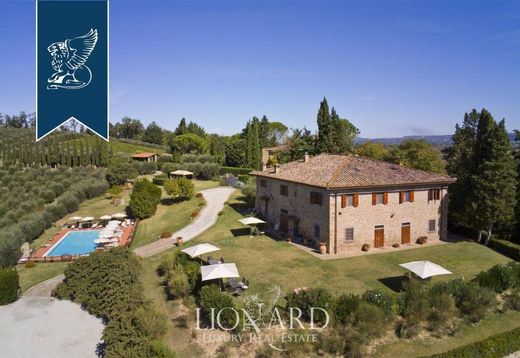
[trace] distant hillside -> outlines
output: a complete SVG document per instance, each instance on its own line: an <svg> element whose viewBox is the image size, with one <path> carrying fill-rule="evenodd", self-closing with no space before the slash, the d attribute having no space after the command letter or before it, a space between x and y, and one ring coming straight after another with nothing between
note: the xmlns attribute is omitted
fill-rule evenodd
<svg viewBox="0 0 520 358"><path fill-rule="evenodd" d="M406 140L411 139L424 139L436 147L443 148L451 145L452 141L452 135L430 135L422 136L419 135L415 136L407 136L391 138L385 138L387 137L379 138L357 138L356 141L359 145L369 141L382 143L386 145L397 145ZM515 134L510 132L509 136L511 141L515 141Z"/></svg>

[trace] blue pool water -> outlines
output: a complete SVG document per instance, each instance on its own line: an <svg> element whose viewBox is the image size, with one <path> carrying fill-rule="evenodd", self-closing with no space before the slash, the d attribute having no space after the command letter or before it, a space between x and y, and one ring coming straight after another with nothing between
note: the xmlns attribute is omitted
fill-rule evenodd
<svg viewBox="0 0 520 358"><path fill-rule="evenodd" d="M87 254L95 251L96 245L94 241L99 238L100 230L86 230L84 231L71 231L64 236L50 251L45 254L45 256L77 255Z"/></svg>

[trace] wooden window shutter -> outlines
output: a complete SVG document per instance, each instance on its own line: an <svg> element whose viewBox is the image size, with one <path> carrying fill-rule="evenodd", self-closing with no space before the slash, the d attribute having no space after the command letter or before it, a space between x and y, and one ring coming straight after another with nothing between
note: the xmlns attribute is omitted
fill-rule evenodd
<svg viewBox="0 0 520 358"><path fill-rule="evenodd" d="M376 205L377 203L377 195L376 193L372 193L372 205Z"/></svg>
<svg viewBox="0 0 520 358"><path fill-rule="evenodd" d="M414 191L410 191L409 198L410 198L410 202L414 202Z"/></svg>
<svg viewBox="0 0 520 358"><path fill-rule="evenodd" d="M404 193L405 192L401 191L399 193L399 202L400 204L404 202Z"/></svg>
<svg viewBox="0 0 520 358"><path fill-rule="evenodd" d="M383 203L384 205L388 204L388 192L384 192L383 195Z"/></svg>
<svg viewBox="0 0 520 358"><path fill-rule="evenodd" d="M353 205L354 207L358 207L359 201L359 195L358 193L354 193L353 200Z"/></svg>
<svg viewBox="0 0 520 358"><path fill-rule="evenodd" d="M346 206L346 194L342 194L341 197L341 208L345 208Z"/></svg>

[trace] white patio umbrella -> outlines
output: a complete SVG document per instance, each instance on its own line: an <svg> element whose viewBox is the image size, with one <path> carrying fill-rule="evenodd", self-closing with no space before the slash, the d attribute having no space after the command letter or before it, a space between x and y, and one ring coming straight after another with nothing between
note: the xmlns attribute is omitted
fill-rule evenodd
<svg viewBox="0 0 520 358"><path fill-rule="evenodd" d="M74 216L72 217L71 218L70 216L69 221L78 221L82 219L82 217L78 216Z"/></svg>
<svg viewBox="0 0 520 358"><path fill-rule="evenodd" d="M100 239L96 239L95 238L94 243L99 244L108 243L113 242L109 239L105 238L98 238Z"/></svg>
<svg viewBox="0 0 520 358"><path fill-rule="evenodd" d="M86 216L88 217L84 217L80 220L84 222L95 220L94 219L94 217L90 216Z"/></svg>
<svg viewBox="0 0 520 358"><path fill-rule="evenodd" d="M100 220L110 220L111 218L111 216L109 215L104 215L100 217Z"/></svg>
<svg viewBox="0 0 520 358"><path fill-rule="evenodd" d="M266 223L262 220L255 217L247 217L239 220L238 221L245 225L254 225Z"/></svg>
<svg viewBox="0 0 520 358"><path fill-rule="evenodd" d="M123 219L127 217L127 215L126 214L122 212L119 212L114 214L113 213L112 218L120 219Z"/></svg>
<svg viewBox="0 0 520 358"><path fill-rule="evenodd" d="M187 254L191 257L193 258L202 255L206 253L212 252L220 250L221 249L211 244L205 243L204 244L200 244L181 250L183 252Z"/></svg>
<svg viewBox="0 0 520 358"><path fill-rule="evenodd" d="M240 277L236 265L233 263L226 263L224 264L206 265L200 267L202 277L202 281L225 278Z"/></svg>
<svg viewBox="0 0 520 358"><path fill-rule="evenodd" d="M424 261L415 261L402 264L398 265L412 272L422 279L424 279L435 276L440 275L451 274L453 273L439 265L426 260Z"/></svg>

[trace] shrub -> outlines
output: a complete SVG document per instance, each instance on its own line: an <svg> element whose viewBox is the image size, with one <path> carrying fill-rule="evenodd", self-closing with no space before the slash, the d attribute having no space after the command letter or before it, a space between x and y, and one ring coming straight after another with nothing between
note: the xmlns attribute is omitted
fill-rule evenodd
<svg viewBox="0 0 520 358"><path fill-rule="evenodd" d="M132 192L130 196L130 201L129 206L133 216L139 219L142 219L150 217L154 215L161 198L162 192L160 188L147 180L138 180L135 184Z"/></svg>
<svg viewBox="0 0 520 358"><path fill-rule="evenodd" d="M357 308L360 304L362 302L360 297L356 295L350 294L341 294L336 300L334 306L334 314L335 322L342 324L352 323L354 319L354 314Z"/></svg>
<svg viewBox="0 0 520 358"><path fill-rule="evenodd" d="M157 271L160 276L162 276L166 275L169 271L173 270L177 261L177 253L175 250L173 253L163 256L161 262L158 267Z"/></svg>
<svg viewBox="0 0 520 358"><path fill-rule="evenodd" d="M180 188L177 180L167 180L163 182L163 185L166 193L173 198L178 198L181 194L181 190Z"/></svg>
<svg viewBox="0 0 520 358"><path fill-rule="evenodd" d="M189 285L187 276L182 266L178 266L170 272L167 282L167 286L168 294L173 297L178 298L182 298L187 296L189 292Z"/></svg>
<svg viewBox="0 0 520 358"><path fill-rule="evenodd" d="M418 325L426 320L430 313L430 306L428 298L428 292L422 283L414 279L412 279L405 284L404 291L399 297L398 301L399 307L399 312L404 319L406 320L405 329L401 334L408 336L414 335L416 331L410 328Z"/></svg>
<svg viewBox="0 0 520 358"><path fill-rule="evenodd" d="M460 305L459 309L463 315L467 316L471 322L477 322L484 318L487 312L494 304L496 299L495 294L490 288L482 287L472 281L468 286L466 294L467 296Z"/></svg>
<svg viewBox="0 0 520 358"><path fill-rule="evenodd" d="M186 178L181 178L176 180L180 190L180 197L181 197L186 200L191 199L194 195L194 185L192 181Z"/></svg>
<svg viewBox="0 0 520 358"><path fill-rule="evenodd" d="M199 214L199 212L197 211L195 211L191 213L191 217L192 219L197 217Z"/></svg>
<svg viewBox="0 0 520 358"><path fill-rule="evenodd" d="M195 197L200 198L204 197L203 196L203 194L201 192L197 192L195 195Z"/></svg>
<svg viewBox="0 0 520 358"><path fill-rule="evenodd" d="M155 340L151 342L150 342L148 351L145 357L164 358L175 358L176 356L174 352L163 342L159 340Z"/></svg>
<svg viewBox="0 0 520 358"><path fill-rule="evenodd" d="M26 267L24 268L32 268L36 266L36 263L32 261L27 261L29 262L26 262L24 266Z"/></svg>
<svg viewBox="0 0 520 358"><path fill-rule="evenodd" d="M153 184L157 185L162 186L171 179L166 176L159 175L152 178L152 180Z"/></svg>
<svg viewBox="0 0 520 358"><path fill-rule="evenodd" d="M379 337L384 334L387 326L388 322L385 312L380 308L374 305L362 301L355 311L354 327L358 329L359 333L367 338L374 338Z"/></svg>
<svg viewBox="0 0 520 358"><path fill-rule="evenodd" d="M241 190L242 190L242 194L243 194L246 201L246 202L250 203L254 203L255 202L256 194L256 179L254 178L250 178L244 185Z"/></svg>
<svg viewBox="0 0 520 358"><path fill-rule="evenodd" d="M153 162L134 162L133 164L138 173L142 175L145 174L154 174L157 169L157 164Z"/></svg>
<svg viewBox="0 0 520 358"><path fill-rule="evenodd" d="M172 233L170 232L164 232L160 234L160 238L170 238L172 235Z"/></svg>
<svg viewBox="0 0 520 358"><path fill-rule="evenodd" d="M399 248L400 246L400 244L399 243L395 243L391 246L394 248Z"/></svg>
<svg viewBox="0 0 520 358"><path fill-rule="evenodd" d="M362 300L366 302L381 308L383 312L387 315L389 315L393 312L393 308L395 300L394 296L392 296L381 290L377 289L373 289L364 292L362 296Z"/></svg>
<svg viewBox="0 0 520 358"><path fill-rule="evenodd" d="M333 305L333 298L331 294L327 289L321 288L312 288L310 289L301 291L298 293L291 292L286 298L287 302L287 311L291 308L299 308L302 312L302 319L306 321L310 321L312 307L321 308L328 312L330 318L332 317ZM325 323L326 319L326 315L320 310L314 310L314 323Z"/></svg>
<svg viewBox="0 0 520 358"><path fill-rule="evenodd" d="M370 247L370 244L366 243L364 245L363 243L361 250L367 252L365 251L369 251Z"/></svg>
<svg viewBox="0 0 520 358"><path fill-rule="evenodd" d="M16 269L12 268L4 268L0 270L0 305L5 305L13 302L18 299L19 285L19 277Z"/></svg>
<svg viewBox="0 0 520 358"><path fill-rule="evenodd" d="M430 292L429 297L431 309L428 318L428 329L439 334L453 333L455 328L456 328L455 321L458 315L458 311L456 307L454 298L445 292L435 292L437 293Z"/></svg>
<svg viewBox="0 0 520 358"><path fill-rule="evenodd" d="M138 172L132 164L127 162L122 162L124 163L120 163L113 165L109 165L106 175L107 182L111 185L122 185L126 183L130 179L136 178L139 174Z"/></svg>
<svg viewBox="0 0 520 358"><path fill-rule="evenodd" d="M189 288L190 292L194 293L197 292L200 287L201 283L200 265L196 262L191 260L187 260L183 267L186 274L188 280Z"/></svg>
<svg viewBox="0 0 520 358"><path fill-rule="evenodd" d="M221 292L217 285L211 285L205 286L200 290L200 306L206 318L210 318L212 308L217 312L221 311L220 320L223 327L227 328L231 328L238 324L236 314L231 309L235 308L232 297L225 293Z"/></svg>
<svg viewBox="0 0 520 358"><path fill-rule="evenodd" d="M162 314L153 308L147 308L141 307L136 310L135 315L136 326L147 336L153 339L159 338L161 336L166 332L167 328L167 318Z"/></svg>
<svg viewBox="0 0 520 358"><path fill-rule="evenodd" d="M508 294L503 298L505 298L505 302L504 307L511 310L520 311L520 289L514 289Z"/></svg>
<svg viewBox="0 0 520 358"><path fill-rule="evenodd" d="M501 293L510 288L514 288L520 286L520 269L519 271L520 264L515 262L504 264L496 265L485 271L479 273L476 278L480 286L489 288L498 293Z"/></svg>

